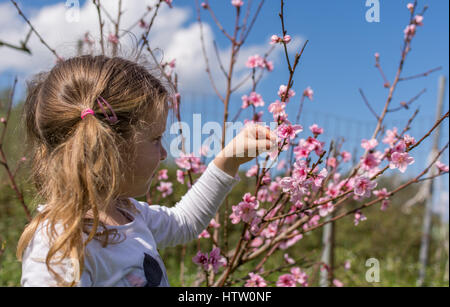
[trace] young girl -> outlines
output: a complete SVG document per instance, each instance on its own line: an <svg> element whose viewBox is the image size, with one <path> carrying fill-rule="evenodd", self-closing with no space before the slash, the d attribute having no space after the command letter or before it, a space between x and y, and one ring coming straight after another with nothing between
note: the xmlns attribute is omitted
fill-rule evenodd
<svg viewBox="0 0 450 307"><path fill-rule="evenodd" d="M160 142L166 126L170 96L163 84L141 65L118 57L94 56L81 56L59 62L50 72L38 74L30 84L24 109L28 139L32 158L32 177L38 192L36 200L42 201L33 220L27 226L18 243L17 256L22 262L22 286L169 286L166 270L157 249L186 243L196 238L205 229L226 196L238 181L237 172L240 165L252 160L248 153L273 150L277 137L269 130L259 125L248 125L218 154L198 180L176 206L170 208L147 204L133 199L146 194L159 163L168 156Z"/></svg>

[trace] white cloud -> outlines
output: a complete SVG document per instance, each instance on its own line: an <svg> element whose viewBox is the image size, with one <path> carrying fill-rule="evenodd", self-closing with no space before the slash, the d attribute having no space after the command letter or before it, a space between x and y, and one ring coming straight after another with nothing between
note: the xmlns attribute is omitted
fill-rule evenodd
<svg viewBox="0 0 450 307"><path fill-rule="evenodd" d="M209 80L205 72L205 67L199 35L199 26L193 17L194 12L190 9L177 7L170 9L164 4L157 18L149 38L152 48L160 48L163 52L165 62L177 58L177 67L181 91L198 92L211 92L209 85ZM93 37L100 37L97 12L91 1L86 1L85 5L80 8L80 22L69 23L66 19L67 9L63 3L43 7L31 13L28 17L33 25L46 41L51 46L57 50L58 54L66 58L76 55L77 40L82 38L88 30ZM39 40L36 36L32 35L28 45L32 52L32 56L5 47L0 47L0 73L7 71L17 72L21 77L26 77L37 72L50 69L55 63L55 57ZM10 3L0 4L0 39L13 44L17 44L25 37L29 30L28 25L24 22ZM263 55L270 48L268 36L267 40L257 45L243 46L236 65L235 76L239 79L248 73L245 63L248 57L255 54ZM204 32L208 56L211 63L212 73L217 82L219 89L223 91L225 86L225 79L219 68L212 42L214 38L213 30L210 25L204 23ZM122 26L125 30L138 19L145 11L147 6L154 4L154 1L124 1ZM114 18L117 11L117 1L103 1L105 8ZM230 57L230 49L221 49L219 53L226 68ZM281 46L272 54L271 58L277 65L277 60L283 55ZM113 26L103 14L106 24L104 30L106 36L113 31ZM303 41L301 37L296 37L290 47L297 49ZM138 27L133 32L138 38L142 31ZM126 51L126 39L122 43ZM248 89L249 85L240 90Z"/></svg>

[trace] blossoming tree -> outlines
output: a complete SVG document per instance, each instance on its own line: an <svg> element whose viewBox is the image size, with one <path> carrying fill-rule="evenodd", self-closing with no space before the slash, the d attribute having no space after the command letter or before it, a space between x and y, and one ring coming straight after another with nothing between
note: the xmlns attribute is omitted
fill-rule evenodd
<svg viewBox="0 0 450 307"><path fill-rule="evenodd" d="M386 210L389 205L389 200L406 187L423 180L433 180L436 176L427 176L430 169L435 166L439 171L438 176L448 173L449 168L438 160L448 146L448 142L425 169L406 182L389 191L385 188L379 188L377 182L388 170L403 172L414 162L414 150L449 116L448 111L417 139L407 133L414 121L417 111L403 127L385 127L384 120L389 112L406 109L415 99L396 108L391 107L395 91L401 82L426 76L437 69L405 78L402 73L415 36L424 24L425 7L421 12L417 1L406 6L411 15L405 29L399 65L391 83L385 75L380 64L380 54L375 53L375 65L382 77L384 87L389 89L382 112L378 114L372 107L361 90L362 98L378 121L372 135L360 141L364 152L351 166L352 154L341 149L343 144L335 143L326 144L320 140L325 131L316 124L305 129L300 120L305 101L314 99L314 90L308 86L301 92L296 117L286 113L286 105L296 103L298 89L294 89L294 76L308 42L291 58L288 52L288 45L294 40L285 27L284 13L285 1L280 0L280 13L281 33L272 35L265 55L253 55L247 60L248 76L238 84L235 79L236 60L252 29L263 7L265 0L260 0L256 10L252 11L251 1L231 0L230 5L235 12L235 27L231 33L222 25L211 2L195 0L204 60L211 86L224 108L222 140L221 146L225 147L225 126L227 122L236 120L242 112L231 118L229 113L232 95L246 83L251 81L251 89L242 98L241 111L250 107L254 115L245 121L246 124L260 122L264 112L270 113L275 123L278 140L277 149L249 169L245 176L256 178L254 189L249 189L238 203L232 205L226 198L223 213L217 214L197 240L210 240L210 250L199 250L192 260L203 273L198 282L211 286L229 286L237 284L252 287L263 287L268 285L267 276L277 275L276 287L308 286L308 277L304 268L286 252L291 247L299 244L306 233L318 230L325 225L351 215L356 225L365 220L364 209L381 203L381 209ZM206 48L202 17L204 13L208 14L230 45L229 67L225 68L219 58L220 71L225 75L225 89L222 93L213 76ZM274 65L268 58L275 48L283 48L288 71L287 80L281 83L277 94L279 99L267 105L265 99L257 90L263 74L272 72ZM206 167L203 158L208 150L202 146L200 155L185 151L177 160L176 182L191 187ZM129 30L140 28L142 33L138 42L139 53L146 52L158 63L148 38L161 5L177 5L170 0L159 0L143 14ZM104 18L101 0L92 0L98 12L101 37L100 44L104 53L106 43L113 45L113 56L121 39L120 22L122 13L120 0L117 18L108 17L116 32L103 34ZM164 169L159 171L154 189L148 196L148 203L152 203L151 195L159 193L163 198L173 193L173 183L169 182L168 171ZM178 75L176 71L176 60L157 64L166 80L178 91ZM284 254L285 263L270 271L264 270L264 265L270 257L279 252ZM178 93L174 96L172 108L177 118L181 123L180 106L184 93ZM285 172L283 176L274 176L273 163L284 153L286 157L280 160L276 169ZM87 32L81 43L90 48L95 42ZM30 33L40 36L14 1L12 1L30 26ZM241 233L236 242L230 242L229 229ZM345 207L351 199L361 204L353 210ZM252 269L244 273L238 270L248 263L252 263ZM346 164L352 169L346 175L340 170ZM58 58L58 54L42 40L43 44ZM334 286L343 286L339 280L334 280ZM185 260L183 255L181 265L183 274ZM25 40L22 51L28 51ZM6 128L7 119L1 118Z"/></svg>

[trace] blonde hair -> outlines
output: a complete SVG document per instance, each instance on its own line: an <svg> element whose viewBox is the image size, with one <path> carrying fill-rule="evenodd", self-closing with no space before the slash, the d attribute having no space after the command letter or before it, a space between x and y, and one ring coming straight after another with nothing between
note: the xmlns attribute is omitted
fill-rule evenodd
<svg viewBox="0 0 450 307"><path fill-rule="evenodd" d="M145 128L166 119L168 108L169 90L143 65L118 57L83 55L58 62L51 71L38 74L28 84L28 92L23 111L26 126L28 150L32 160L31 177L37 189L35 200L45 200L45 206L26 227L18 243L17 256L20 261L25 250L40 225L45 221L50 247L45 261L49 271L55 278L59 285L75 285L76 280L68 284L52 269L52 264L67 258L78 259L76 276L81 276L83 268L86 245L94 238L100 240L105 247L111 234L117 234L111 229L106 229L99 219L99 211L118 201L130 201L120 195L120 185L136 153L136 135ZM111 106L119 120L113 124L108 121L96 101L99 96L103 97ZM89 115L81 119L81 112L89 108L95 111L95 115ZM90 221L84 218L90 209L94 218ZM57 224L63 228L62 232L56 229ZM88 234L87 239L83 240L83 233ZM105 109L110 117L111 112Z"/></svg>

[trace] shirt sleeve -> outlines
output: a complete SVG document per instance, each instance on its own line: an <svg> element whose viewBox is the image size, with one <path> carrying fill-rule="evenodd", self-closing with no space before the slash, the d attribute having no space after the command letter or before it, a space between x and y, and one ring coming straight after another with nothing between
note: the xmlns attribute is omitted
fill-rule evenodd
<svg viewBox="0 0 450 307"><path fill-rule="evenodd" d="M24 287L54 287L59 286L55 278L48 269L45 261L49 250L49 241L42 226L39 226L35 234L25 251L22 258L22 268L21 285ZM59 262L52 265L52 269L67 282L74 281L75 271L78 267L78 260L66 258ZM85 263L85 267L81 279L77 282L76 286L90 286L92 282Z"/></svg>
<svg viewBox="0 0 450 307"><path fill-rule="evenodd" d="M227 195L240 180L239 176L233 177L218 168L212 161L199 179L174 207L170 208L156 205L150 206L146 203L145 217L146 223L152 232L159 249L163 248L187 243L198 237L198 236L207 226L216 213L218 209Z"/></svg>

